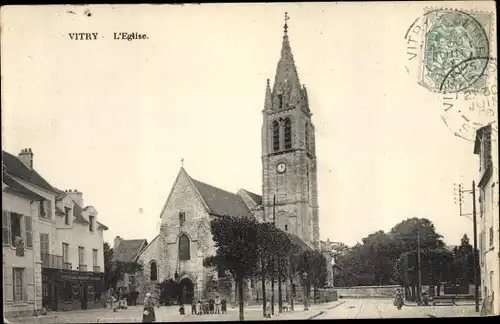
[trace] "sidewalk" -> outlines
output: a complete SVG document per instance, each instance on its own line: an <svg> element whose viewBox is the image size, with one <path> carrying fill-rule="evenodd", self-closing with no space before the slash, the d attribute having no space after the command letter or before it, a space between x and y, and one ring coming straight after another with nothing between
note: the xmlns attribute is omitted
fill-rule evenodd
<svg viewBox="0 0 500 324"><path fill-rule="evenodd" d="M245 306L244 319L246 321L251 321L270 320L274 321L281 320L307 320L320 315L327 309L331 309L341 304L345 303L345 301L335 301L335 302L312 305L308 311L303 311L303 304L294 305L295 310L294 311L279 313L277 311L277 306L275 309L275 315L270 318L263 318L262 305ZM188 314L184 316L166 319L167 322L179 321L186 322L194 322L215 321L219 322L230 321L239 321L239 308L230 308L226 314L217 315L213 314L201 315L194 315Z"/></svg>

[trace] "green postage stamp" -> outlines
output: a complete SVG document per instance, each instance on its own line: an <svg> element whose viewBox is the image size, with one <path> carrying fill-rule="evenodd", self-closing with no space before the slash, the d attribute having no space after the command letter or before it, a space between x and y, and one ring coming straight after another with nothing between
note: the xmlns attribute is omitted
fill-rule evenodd
<svg viewBox="0 0 500 324"><path fill-rule="evenodd" d="M490 37L493 15L483 12L466 12L448 9L435 9L427 12L424 17L425 21L424 26L425 30L422 49L421 61L421 75L420 83L429 90L442 93L457 93L465 90L472 91L484 88L487 77L483 77L487 70L490 53Z"/></svg>

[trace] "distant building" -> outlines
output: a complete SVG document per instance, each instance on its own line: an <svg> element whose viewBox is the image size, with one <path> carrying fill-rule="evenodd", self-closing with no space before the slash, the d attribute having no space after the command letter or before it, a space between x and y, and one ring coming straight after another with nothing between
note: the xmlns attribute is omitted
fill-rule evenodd
<svg viewBox="0 0 500 324"><path fill-rule="evenodd" d="M4 313L9 317L31 314L45 307L52 310L70 310L100 307L99 296L103 287L104 268L103 259L103 231L108 228L97 221L97 211L91 206L83 207L82 194L76 191L64 192L52 186L40 175L35 170L33 166L34 155L31 149L23 149L17 157L2 150L2 181L3 265Z"/></svg>
<svg viewBox="0 0 500 324"><path fill-rule="evenodd" d="M133 262L142 263L139 257L144 250L148 247L148 243L146 239L134 239L126 240L117 235L114 240L113 248L114 252L113 256L114 260L125 262ZM116 287L119 293L129 293L131 298L145 298L144 287L144 271L147 269L143 269L143 271L131 274L132 273L124 273L122 278L117 283ZM157 268L151 264L155 262L153 259L145 268L153 267L157 275ZM151 291L154 292L155 288Z"/></svg>
<svg viewBox="0 0 500 324"><path fill-rule="evenodd" d="M474 148L474 154L479 155L479 175L477 183L479 190L479 211L480 253L481 281L482 293L486 299L486 304L490 304L491 314L499 314L500 282L499 283L500 268L499 253L500 255L499 215L498 164L498 131L492 131L491 125L487 125L477 130Z"/></svg>

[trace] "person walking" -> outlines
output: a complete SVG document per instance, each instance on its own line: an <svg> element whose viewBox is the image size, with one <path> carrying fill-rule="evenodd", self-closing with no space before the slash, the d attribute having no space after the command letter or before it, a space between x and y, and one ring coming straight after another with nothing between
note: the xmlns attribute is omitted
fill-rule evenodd
<svg viewBox="0 0 500 324"><path fill-rule="evenodd" d="M153 298L152 299L151 293L148 292L144 300L143 316L142 321L144 323L151 323L156 321L155 314L154 306L155 306Z"/></svg>
<svg viewBox="0 0 500 324"><path fill-rule="evenodd" d="M404 302L403 301L403 297L401 292L399 288L396 291L394 299L394 306L396 306L399 311L402 307Z"/></svg>

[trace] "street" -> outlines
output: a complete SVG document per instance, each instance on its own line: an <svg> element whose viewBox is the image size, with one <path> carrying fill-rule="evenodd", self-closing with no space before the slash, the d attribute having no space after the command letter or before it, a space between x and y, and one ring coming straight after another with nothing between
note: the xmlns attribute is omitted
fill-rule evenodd
<svg viewBox="0 0 500 324"><path fill-rule="evenodd" d="M308 311L303 311L303 305L297 305L295 311L278 314L267 320L347 319L376 318L410 318L480 316L474 310L474 305L452 306L429 306L425 307L411 306L404 306L399 312L393 305L391 299L342 299L335 302L323 304L311 305ZM8 319L13 323L25 324L32 323L46 324L51 323L130 323L142 321L142 306L137 306L115 312L108 309L100 309L83 311L52 313L46 316L31 317L12 319ZM191 307L186 305L186 315L180 315L177 306L155 308L157 322L161 322L230 321L239 321L239 315L238 308L229 308L227 314L221 315L210 314L206 315L191 315ZM261 305L245 307L245 320L263 320Z"/></svg>
<svg viewBox="0 0 500 324"><path fill-rule="evenodd" d="M415 318L438 317L450 317L473 316L479 316L479 313L475 313L473 305L453 306L408 306L404 305L402 309L398 311L394 305L392 299L349 299L343 304L331 309L324 311L324 313L313 319L351 319L374 318Z"/></svg>

